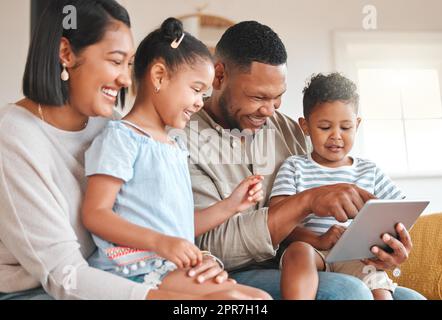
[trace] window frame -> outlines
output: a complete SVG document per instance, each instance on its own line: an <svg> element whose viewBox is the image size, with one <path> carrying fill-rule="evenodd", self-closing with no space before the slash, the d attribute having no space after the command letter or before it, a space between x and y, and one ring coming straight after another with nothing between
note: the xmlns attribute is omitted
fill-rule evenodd
<svg viewBox="0 0 442 320"><path fill-rule="evenodd" d="M404 65L420 68L430 68L438 70L440 91L442 100L442 33L438 32L392 32L370 31L337 31L333 33L334 59L336 69L355 81L359 87L359 80L358 73L359 69L368 68L381 68L385 67L392 68L404 69ZM442 165L440 170L423 172L408 170L403 172L389 173L392 178L411 178L442 177ZM361 153L364 149L364 134L363 130L359 130L355 143L355 147L352 153ZM403 50L410 46L420 46L415 50ZM402 113L401 121L404 126L405 120ZM407 151L407 157L409 157L408 149Z"/></svg>

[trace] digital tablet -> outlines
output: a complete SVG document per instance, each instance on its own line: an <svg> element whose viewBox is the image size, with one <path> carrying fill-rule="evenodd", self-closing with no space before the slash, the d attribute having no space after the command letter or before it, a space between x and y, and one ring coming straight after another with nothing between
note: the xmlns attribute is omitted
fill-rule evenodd
<svg viewBox="0 0 442 320"><path fill-rule="evenodd" d="M375 257L369 249L375 245L385 250L391 251L389 247L385 245L381 238L383 234L388 233L397 238L397 233L395 230L395 225L400 222L409 230L430 202L428 201L394 200L368 200L353 221L326 257L326 262L328 263L351 260L357 260Z"/></svg>

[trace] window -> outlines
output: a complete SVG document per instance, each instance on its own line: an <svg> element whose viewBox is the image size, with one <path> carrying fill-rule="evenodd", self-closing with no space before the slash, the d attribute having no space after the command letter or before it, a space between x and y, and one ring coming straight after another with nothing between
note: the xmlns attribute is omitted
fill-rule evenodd
<svg viewBox="0 0 442 320"><path fill-rule="evenodd" d="M369 155L387 171L394 173L417 173L436 172L441 169L442 149L442 111L439 74L437 69L370 69L360 68L358 72L359 91L361 99L360 110L364 122L363 131L363 153Z"/></svg>
<svg viewBox="0 0 442 320"><path fill-rule="evenodd" d="M358 84L360 96L360 113L362 120L355 148L355 154L371 159L381 166L389 174L395 176L407 176L442 175L442 104L441 100L442 64L442 35L437 37L439 41L428 41L436 35L416 35L407 38L402 35L370 33L362 33L357 37L353 34L338 35L335 39L338 70L343 72Z"/></svg>

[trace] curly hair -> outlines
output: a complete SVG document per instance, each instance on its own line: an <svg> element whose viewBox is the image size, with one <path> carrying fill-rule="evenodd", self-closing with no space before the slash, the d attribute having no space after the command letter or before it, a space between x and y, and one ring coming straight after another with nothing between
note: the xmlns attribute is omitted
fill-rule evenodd
<svg viewBox="0 0 442 320"><path fill-rule="evenodd" d="M241 70L248 72L253 61L276 66L287 63L287 54L286 49L282 41L276 33L269 27L254 21L245 21L234 25L227 30L223 35L216 47L215 56L233 64Z"/></svg>
<svg viewBox="0 0 442 320"><path fill-rule="evenodd" d="M310 79L303 91L304 96L303 99L303 107L304 117L307 119L311 114L315 107L322 103L337 101L343 101L354 106L356 114L358 112L359 102L359 96L357 92L357 86L350 80L339 73L335 72L327 75L321 74L314 74Z"/></svg>

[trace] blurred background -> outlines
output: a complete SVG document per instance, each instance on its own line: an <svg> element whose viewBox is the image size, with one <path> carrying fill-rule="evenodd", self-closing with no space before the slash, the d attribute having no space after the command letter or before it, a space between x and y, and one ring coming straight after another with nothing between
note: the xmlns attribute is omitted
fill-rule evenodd
<svg viewBox="0 0 442 320"><path fill-rule="evenodd" d="M363 120L353 154L374 160L386 171L411 199L427 199L432 202L425 212L442 212L442 106L441 102L442 80L442 0L434 0L230 0L119 0L130 12L136 44L169 16L181 18L187 30L204 41L210 47L214 47L224 30L232 24L246 20L255 20L268 25L278 33L286 45L289 57L288 91L284 97L281 111L297 120L302 114L302 90L307 79L314 73L340 71L357 83L361 97L360 113ZM0 35L1 49L0 106L21 99L21 83L31 31L42 10L49 0L21 0L17 1L2 1L0 5Z"/></svg>

